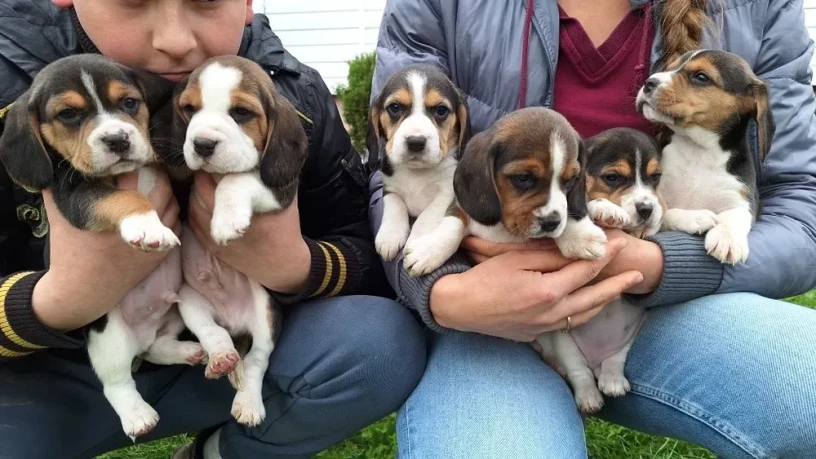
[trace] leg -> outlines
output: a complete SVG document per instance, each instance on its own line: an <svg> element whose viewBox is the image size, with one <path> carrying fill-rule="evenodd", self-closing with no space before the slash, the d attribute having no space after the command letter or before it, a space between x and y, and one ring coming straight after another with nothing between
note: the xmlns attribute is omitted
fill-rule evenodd
<svg viewBox="0 0 816 459"><path fill-rule="evenodd" d="M615 397L625 395L631 388L629 382L625 376L624 371L626 361L628 353L632 345L632 340L619 351L615 354L605 359L601 364L601 369L598 378L598 387L603 394L611 397Z"/></svg>
<svg viewBox="0 0 816 459"><path fill-rule="evenodd" d="M413 240L429 233L435 229L446 215L454 202L453 188L446 192L440 192L422 212L418 215L416 220L412 226L410 232L406 245L410 245Z"/></svg>
<svg viewBox="0 0 816 459"><path fill-rule="evenodd" d="M158 414L142 397L137 390L135 382L131 374L131 367L133 360L140 352L138 341L121 316L119 309L115 308L107 316L107 322L104 329L100 331L91 330L88 339L88 354L94 370L102 384L104 395L120 419L123 430L132 439L147 433L155 427L159 420Z"/></svg>
<svg viewBox="0 0 816 459"><path fill-rule="evenodd" d="M568 258L585 259L598 259L603 257L605 253L606 236L602 229L595 225L587 215L579 220L568 217L566 225L564 230L560 236L554 239L556 244L564 256Z"/></svg>
<svg viewBox="0 0 816 459"><path fill-rule="evenodd" d="M231 240L241 237L249 226L254 211L263 212L271 212L281 210L280 205L272 192L264 186L260 179L258 172L251 173L229 174L224 176L216 188L211 229L213 239L216 243L225 244Z"/></svg>
<svg viewBox="0 0 816 459"><path fill-rule="evenodd" d="M154 342L143 356L144 360L161 365L171 365L180 364L195 365L207 362L207 355L202 346L198 343L191 341L179 341L178 336L184 331L185 326L176 306L172 306L168 314L165 323L159 331Z"/></svg>
<svg viewBox="0 0 816 459"><path fill-rule="evenodd" d="M661 229L664 231L678 231L690 234L701 234L706 232L712 228L717 224L717 219L716 214L708 210L690 210L674 208L666 210Z"/></svg>
<svg viewBox="0 0 816 459"><path fill-rule="evenodd" d="M427 368L418 387L399 411L397 421L399 457L405 459L487 459L502 458L525 459L554 458L587 458L582 421L568 387L564 380L541 360L530 345L469 333L434 334L428 331L429 353Z"/></svg>
<svg viewBox="0 0 816 459"><path fill-rule="evenodd" d="M252 342L252 347L243 360L243 383L237 384L239 388L234 400L231 413L239 423L250 426L260 425L266 415L262 397L262 387L271 354L275 348L272 333L275 324L271 323L272 313L272 301L267 292L258 284L253 282L253 297L255 304L255 319L251 328Z"/></svg>
<svg viewBox="0 0 816 459"><path fill-rule="evenodd" d="M555 331L545 333L537 339L542 348L552 350L542 353L548 356L554 356L558 364L558 370L564 373L568 379L574 393L575 402L582 413L591 413L600 409L604 405L603 397L597 386L592 370L588 365L579 347L570 334Z"/></svg>
<svg viewBox="0 0 816 459"><path fill-rule="evenodd" d="M240 358L240 357L228 332L214 321L214 307L208 300L189 285L184 284L179 292L180 301L178 307L185 324L198 339L208 356L208 362L205 373L207 378L216 379L231 372Z"/></svg>
<svg viewBox="0 0 816 459"><path fill-rule="evenodd" d="M746 261L749 251L748 236L752 226L752 216L748 209L731 209L717 215L718 224L706 234L705 247L710 254L722 262L732 264L740 263Z"/></svg>
<svg viewBox="0 0 816 459"><path fill-rule="evenodd" d="M382 221L375 240L375 246L378 253L387 261L394 259L405 244L410 230L408 210L405 203L401 197L394 193L385 193L383 197L383 212Z"/></svg>
<svg viewBox="0 0 816 459"><path fill-rule="evenodd" d="M445 216L436 228L429 233L407 242L404 251L404 266L412 276L418 276L430 273L438 268L448 260L458 249L465 234L464 222L456 216Z"/></svg>
<svg viewBox="0 0 816 459"><path fill-rule="evenodd" d="M597 224L615 228L623 229L630 225L631 219L628 213L621 207L606 199L601 198L592 200L587 203L587 209L589 217Z"/></svg>
<svg viewBox="0 0 816 459"><path fill-rule="evenodd" d="M218 433L220 454L225 459L248 457L309 457L356 432L399 408L417 384L425 366L425 348L419 324L406 309L393 301L377 297L349 296L306 302L285 310L281 334L270 359L264 389L266 417L259 427L249 428L234 421L227 422Z"/></svg>
<svg viewBox="0 0 816 459"><path fill-rule="evenodd" d="M630 350L625 370L633 389L625 396L607 400L606 407L598 414L605 419L649 433L678 438L704 446L721 457L734 458L782 457L789 458L812 458L816 449L816 386L810 383L816 373L816 343L813 339L813 331L816 326L816 311L799 306L750 294L726 294L706 297L682 304L651 309Z"/></svg>

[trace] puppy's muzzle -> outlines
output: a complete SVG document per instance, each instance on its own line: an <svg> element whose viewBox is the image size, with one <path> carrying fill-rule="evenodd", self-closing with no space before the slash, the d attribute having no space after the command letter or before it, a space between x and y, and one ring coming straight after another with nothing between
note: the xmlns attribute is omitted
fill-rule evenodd
<svg viewBox="0 0 816 459"><path fill-rule="evenodd" d="M123 130L119 130L118 132L107 134L100 138L101 141L111 153L113 153L123 158L127 156L130 151L131 143L128 134Z"/></svg>
<svg viewBox="0 0 816 459"><path fill-rule="evenodd" d="M644 222L649 220L652 215L654 209L652 205L643 203L638 203L634 206L638 215Z"/></svg>
<svg viewBox="0 0 816 459"><path fill-rule="evenodd" d="M659 86L660 82L659 78L651 77L645 83L642 90L645 95L649 95L650 94Z"/></svg>
<svg viewBox="0 0 816 459"><path fill-rule="evenodd" d="M214 154L218 141L215 140L197 137L193 141L193 145L195 153L199 156L203 158L209 158Z"/></svg>
<svg viewBox="0 0 816 459"><path fill-rule="evenodd" d="M547 233L551 232L557 229L561 223L561 216L559 212L554 212L546 216L540 217L539 216L538 221L540 230Z"/></svg>
<svg viewBox="0 0 816 459"><path fill-rule="evenodd" d="M423 136L408 136L406 139L406 146L410 153L414 155L423 153L427 144L427 137Z"/></svg>

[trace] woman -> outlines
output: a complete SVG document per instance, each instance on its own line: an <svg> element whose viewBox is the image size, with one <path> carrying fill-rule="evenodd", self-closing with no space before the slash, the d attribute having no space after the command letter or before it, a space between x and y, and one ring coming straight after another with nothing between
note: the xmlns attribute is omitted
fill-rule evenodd
<svg viewBox="0 0 816 459"><path fill-rule="evenodd" d="M139 393L160 413L159 425L139 442L200 430L195 443L186 445L173 456L178 458L309 457L395 410L408 397L424 370L425 350L420 327L408 311L384 296L390 294L367 222L367 175L341 121L336 105L320 75L291 56L271 29L266 16L253 14L252 0L192 1L3 0L0 4L0 133L4 109L29 87L32 77L49 62L76 53L101 53L117 62L179 81L209 57L235 53L258 63L270 74L280 93L302 112L310 147L300 182L297 205L277 214L256 215L243 239L219 248L208 235L214 197L214 181L207 175L196 177L195 190L200 198L185 206L190 187L178 187L178 203L164 175L149 195L165 225L178 230L186 212L200 242L228 264L264 285L284 306L282 330L264 380L266 418L258 428L246 428L229 415L235 392L225 377L215 382L204 377L204 366L143 364L134 376ZM106 313L168 253L141 253L128 247L117 234L83 232L71 226L54 206L52 193L32 194L11 184L4 168L0 167L0 392L3 402L0 411L0 456L14 458L87 458L131 444L87 360L83 328ZM121 181L119 186L137 188L133 175Z"/></svg>
<svg viewBox="0 0 816 459"><path fill-rule="evenodd" d="M808 382L816 370L816 344L811 338L816 312L775 300L809 290L816 285L816 271L811 268L816 251L816 102L810 83L813 46L805 28L802 1L734 0L560 0L556 3L539 0L389 0L382 22L372 93L377 93L388 76L408 63L421 62L441 65L468 96L474 132L482 131L502 115L521 106L545 105L563 113L584 137L614 126L628 126L651 132L651 127L635 110L635 92L659 65L691 49L720 46L745 58L768 83L777 132L759 178L764 210L750 237L751 256L745 264L726 267L705 252L702 237L668 232L643 241L610 230L610 239L627 241L625 247L605 260L596 284L584 286L593 276L592 268L574 269L550 251L497 245L470 238L462 245L479 264L473 269L462 252L431 275L414 280L403 270L401 258L388 265L387 275L404 303L417 310L428 327L429 360L424 377L398 415L400 456L428 458L587 457L582 423L567 384L526 345L498 338L527 341L539 332L564 328L570 315L574 326L591 318L605 299L620 293L651 311L629 354L626 373L633 386L628 396L608 400L599 417L646 432L680 438L703 446L724 457L814 457L816 451L816 387ZM372 179L372 227L378 229L381 210L380 176ZM566 285L581 286L565 296L557 292ZM634 269L643 274L643 282L625 276ZM528 270L548 271L533 277Z"/></svg>

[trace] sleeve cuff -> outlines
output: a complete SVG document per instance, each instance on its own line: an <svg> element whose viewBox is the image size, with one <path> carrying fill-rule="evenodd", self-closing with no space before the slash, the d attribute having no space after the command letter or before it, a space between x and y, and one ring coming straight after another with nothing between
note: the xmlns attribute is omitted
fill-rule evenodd
<svg viewBox="0 0 816 459"><path fill-rule="evenodd" d="M424 276L413 277L404 269L401 256L398 260L398 299L417 311L424 323L432 330L438 333L444 333L454 331L438 324L435 320L430 310L430 292L436 281L446 275L462 273L471 268L466 256L457 251L443 266L433 272Z"/></svg>
<svg viewBox="0 0 816 459"><path fill-rule="evenodd" d="M82 340L74 338L43 325L35 315L32 309L32 296L35 285L47 271L21 272L8 276L0 282L0 333L0 358L11 358L23 356L49 347L58 348L78 348L83 345Z"/></svg>
<svg viewBox="0 0 816 459"><path fill-rule="evenodd" d="M647 295L626 295L627 300L635 304L646 308L690 301L716 292L720 285L723 277L723 265L715 258L708 254L704 246L704 237L678 232L661 232L647 239L659 244L664 257L664 269L661 282L656 291Z"/></svg>
<svg viewBox="0 0 816 459"><path fill-rule="evenodd" d="M332 241L316 241L308 238L304 238L309 248L311 259L310 273L304 286L298 294L283 294L275 292L269 292L281 304L293 304L308 299L315 299L338 296L355 291L360 283L365 270L354 248L340 240Z"/></svg>

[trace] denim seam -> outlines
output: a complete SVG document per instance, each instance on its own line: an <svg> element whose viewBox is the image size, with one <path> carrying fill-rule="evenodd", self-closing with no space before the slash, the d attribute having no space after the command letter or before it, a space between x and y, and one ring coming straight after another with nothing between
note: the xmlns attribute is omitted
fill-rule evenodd
<svg viewBox="0 0 816 459"><path fill-rule="evenodd" d="M757 459L774 459L762 447L751 440L743 433L724 420L710 413L698 406L657 389L641 384L633 384L631 391L632 393L661 402L678 410L690 416L715 430L727 439Z"/></svg>
<svg viewBox="0 0 816 459"><path fill-rule="evenodd" d="M414 432L412 432L413 427L412 426L410 413L411 411L411 407L409 403L406 403L404 407L405 413L405 420L407 435L407 453L408 459L412 459L413 456L412 451L412 440L414 436Z"/></svg>

